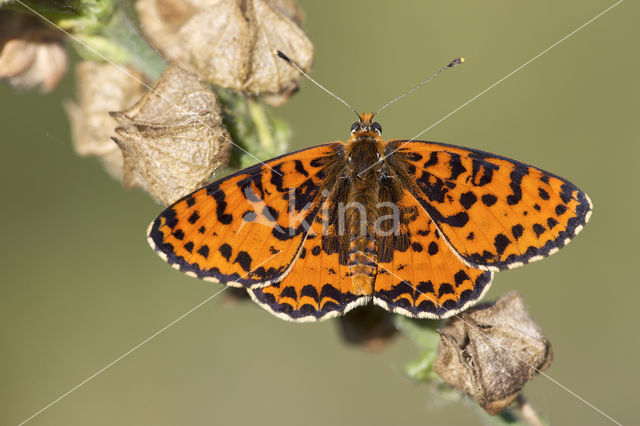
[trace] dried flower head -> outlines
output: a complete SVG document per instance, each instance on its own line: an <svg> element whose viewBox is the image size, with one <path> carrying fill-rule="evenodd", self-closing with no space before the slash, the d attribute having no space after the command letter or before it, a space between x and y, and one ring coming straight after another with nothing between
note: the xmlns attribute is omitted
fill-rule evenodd
<svg viewBox="0 0 640 426"><path fill-rule="evenodd" d="M339 326L343 339L348 343L361 346L366 349L374 351L384 349L389 344L396 333L396 328L392 319L392 315L374 306L362 306L347 313L346 315L339 317Z"/></svg>
<svg viewBox="0 0 640 426"><path fill-rule="evenodd" d="M230 149L230 138L222 122L221 114L215 94L194 75L176 66L169 66L161 76L151 91L127 111L111 113L121 126L115 129L118 137L114 139L123 152L124 160L124 174L123 181L125 185L139 184L160 202L167 204L191 192L209 180L217 168L227 165Z"/></svg>
<svg viewBox="0 0 640 426"><path fill-rule="evenodd" d="M116 120L109 115L109 111L120 110L130 107L144 92L144 86L140 83L142 76L132 69L127 69L135 78L125 75L121 69L109 63L99 63L91 61L82 61L76 67L77 103L70 102L65 105L71 124L73 145L77 154L83 156L95 155L100 158L108 172L115 178L122 181L123 173L123 157L121 151L111 138L113 131L117 124Z"/></svg>
<svg viewBox="0 0 640 426"><path fill-rule="evenodd" d="M33 17L11 11L2 10L0 14L0 78L6 79L11 86L18 89L30 89L40 85L42 92L49 92L55 88L66 72L67 68L67 56L63 41L63 34L55 29L49 28Z"/></svg>
<svg viewBox="0 0 640 426"><path fill-rule="evenodd" d="M492 305L479 306L468 310L452 320L440 331L441 341L437 358L433 366L434 370L446 383L471 396L490 414L500 414L516 398L526 383L539 372L548 368L552 360L551 346L539 327L526 312L521 298L517 292L510 292Z"/></svg>
<svg viewBox="0 0 640 426"><path fill-rule="evenodd" d="M265 101L275 105L281 104L297 89L300 76L297 71L273 55L273 49L279 49L289 53L303 69L309 70L313 57L313 45L299 25L304 16L294 1L287 0L137 0L136 6L144 31L153 43L169 58L187 69L194 71L205 80L215 85L251 94L263 96Z"/></svg>

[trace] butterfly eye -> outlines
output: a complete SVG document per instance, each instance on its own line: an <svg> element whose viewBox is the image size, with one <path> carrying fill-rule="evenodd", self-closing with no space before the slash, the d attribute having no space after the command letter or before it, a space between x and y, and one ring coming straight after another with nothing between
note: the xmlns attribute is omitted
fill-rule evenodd
<svg viewBox="0 0 640 426"><path fill-rule="evenodd" d="M372 126L375 131L379 134L383 133L382 132L382 129L380 124L376 122L374 122Z"/></svg>
<svg viewBox="0 0 640 426"><path fill-rule="evenodd" d="M360 123L356 122L352 124L351 129L351 133L354 133L359 130L360 126Z"/></svg>

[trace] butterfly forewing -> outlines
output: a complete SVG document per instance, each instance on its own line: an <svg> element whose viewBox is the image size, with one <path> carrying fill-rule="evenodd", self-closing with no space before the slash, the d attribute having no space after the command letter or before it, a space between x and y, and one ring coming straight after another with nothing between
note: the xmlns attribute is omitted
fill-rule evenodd
<svg viewBox="0 0 640 426"><path fill-rule="evenodd" d="M565 245L578 233L589 218L591 207L588 197L573 184L559 177L529 165L482 151L425 141L390 141L385 150L394 156L398 155L409 163L408 171L412 174L418 190L414 194L451 246L469 265L484 269L497 270L510 268L534 261L553 253Z"/></svg>
<svg viewBox="0 0 640 426"><path fill-rule="evenodd" d="M150 226L148 235L151 245L168 262L182 271L202 278L223 282L230 285L250 287L265 285L276 281L287 273L309 228L320 208L322 188L326 181L326 169L331 160L340 157L343 144L336 143L318 146L289 154L249 168L212 183L179 200L161 213Z"/></svg>

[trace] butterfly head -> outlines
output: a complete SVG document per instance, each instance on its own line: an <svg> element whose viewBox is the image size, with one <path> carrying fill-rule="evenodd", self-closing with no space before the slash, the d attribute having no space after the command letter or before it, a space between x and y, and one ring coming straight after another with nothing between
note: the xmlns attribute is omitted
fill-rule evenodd
<svg viewBox="0 0 640 426"><path fill-rule="evenodd" d="M352 135L357 133L372 132L378 135L381 135L382 131L381 125L373 120L374 113L362 113L360 116L360 121L354 123L351 127L351 133Z"/></svg>

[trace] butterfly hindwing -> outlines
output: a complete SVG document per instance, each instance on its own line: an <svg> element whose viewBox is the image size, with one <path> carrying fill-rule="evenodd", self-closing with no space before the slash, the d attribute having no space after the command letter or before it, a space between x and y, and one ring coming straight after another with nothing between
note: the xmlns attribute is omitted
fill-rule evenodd
<svg viewBox="0 0 640 426"><path fill-rule="evenodd" d="M328 166L343 155L343 143L332 143L302 150L276 158L240 171L210 184L182 198L164 210L151 224L148 233L150 244L166 261L187 274L236 286L251 287L265 285L276 281L288 271L308 230L306 223L312 223L321 203L320 195Z"/></svg>
<svg viewBox="0 0 640 426"><path fill-rule="evenodd" d="M375 284L374 303L390 311L412 317L427 318L446 318L468 307L480 298L489 288L493 272L471 268L461 261L450 248L424 209L408 190L400 187L393 191L393 182L382 186L381 201L389 202L396 207L400 220L393 226L387 226L385 230L394 231L383 233L378 239L378 268ZM381 214L393 218L392 212L382 210Z"/></svg>
<svg viewBox="0 0 640 426"><path fill-rule="evenodd" d="M389 142L385 149L386 154L394 152L389 158L391 162L395 156L408 163L407 170L415 183L413 190L415 196L436 224L450 245L469 265L488 270L498 270L511 268L540 259L558 250L569 242L582 228L589 218L591 210L591 204L586 194L571 183L562 178L529 165L482 151L426 141L404 141L398 140Z"/></svg>
<svg viewBox="0 0 640 426"><path fill-rule="evenodd" d="M341 315L358 306L368 303L371 299L371 295L355 295L350 292L351 284L345 251L349 243L337 237L335 225L332 221L336 219L335 200L328 199L325 203L313 222L291 270L282 281L263 287L250 289L249 293L253 300L267 310L282 319L301 322L319 321Z"/></svg>

